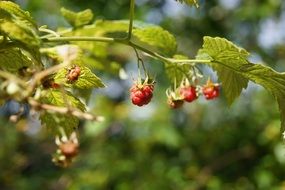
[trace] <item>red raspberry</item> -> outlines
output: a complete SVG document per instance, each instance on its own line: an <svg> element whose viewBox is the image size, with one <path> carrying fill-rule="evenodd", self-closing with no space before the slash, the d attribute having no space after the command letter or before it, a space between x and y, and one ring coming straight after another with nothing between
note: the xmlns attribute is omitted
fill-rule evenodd
<svg viewBox="0 0 285 190"><path fill-rule="evenodd" d="M219 96L219 84L216 83L215 85L210 79L207 82L207 84L203 86L202 91L206 99L209 100L213 99Z"/></svg>
<svg viewBox="0 0 285 190"><path fill-rule="evenodd" d="M219 87L217 86L212 86L208 87L204 87L203 89L203 93L206 99L209 100L213 99L219 96Z"/></svg>
<svg viewBox="0 0 285 190"><path fill-rule="evenodd" d="M174 100L171 98L169 98L167 104L168 102L169 107L173 109L175 109L179 108L183 106L184 102L183 100Z"/></svg>
<svg viewBox="0 0 285 190"><path fill-rule="evenodd" d="M196 93L196 87L192 86L188 86L190 87L184 87L180 89L180 94L186 102L190 102L194 101L198 97Z"/></svg>
<svg viewBox="0 0 285 190"><path fill-rule="evenodd" d="M154 88L153 84L144 84L140 85L134 84L131 88L130 90L131 94L131 99L133 104L139 106L147 105L150 102L153 95L153 92Z"/></svg>

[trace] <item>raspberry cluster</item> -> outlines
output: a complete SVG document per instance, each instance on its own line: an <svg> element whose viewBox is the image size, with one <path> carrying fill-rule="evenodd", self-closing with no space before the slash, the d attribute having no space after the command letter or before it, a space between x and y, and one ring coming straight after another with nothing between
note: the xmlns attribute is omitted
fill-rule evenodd
<svg viewBox="0 0 285 190"><path fill-rule="evenodd" d="M140 106L146 105L150 102L153 96L154 85L152 83L148 84L147 83L139 84L136 83L131 87L130 92L131 96L131 100L133 104L142 107Z"/></svg>
<svg viewBox="0 0 285 190"><path fill-rule="evenodd" d="M182 83L179 88L178 88L174 91L167 91L168 100L167 102L170 108L174 109L179 108L185 103L183 102L187 102L189 103L194 101L198 98L200 94L203 94L206 99L207 100L211 100L219 96L219 92L220 88L219 89L219 84L215 83L214 83L209 79L206 84L207 85L201 86L197 85L199 86L190 85L189 81L187 80Z"/></svg>

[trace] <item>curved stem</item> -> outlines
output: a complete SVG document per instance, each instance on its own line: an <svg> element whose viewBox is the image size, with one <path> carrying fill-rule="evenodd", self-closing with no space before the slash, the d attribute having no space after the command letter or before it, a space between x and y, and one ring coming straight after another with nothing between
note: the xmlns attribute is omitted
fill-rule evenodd
<svg viewBox="0 0 285 190"><path fill-rule="evenodd" d="M141 84L141 72L140 65L141 59L138 52L136 48L133 47L134 50L137 58L137 62L138 72L139 84Z"/></svg>
<svg viewBox="0 0 285 190"><path fill-rule="evenodd" d="M146 79L148 76L147 71L145 66L144 63L143 59L141 58L136 48L134 47L132 48L134 49L137 59L138 66L139 72L140 75L140 63L142 65L145 77Z"/></svg>
<svg viewBox="0 0 285 190"><path fill-rule="evenodd" d="M54 36L57 37L61 36L60 35L54 31L46 28L39 28L40 33L41 32L44 32Z"/></svg>

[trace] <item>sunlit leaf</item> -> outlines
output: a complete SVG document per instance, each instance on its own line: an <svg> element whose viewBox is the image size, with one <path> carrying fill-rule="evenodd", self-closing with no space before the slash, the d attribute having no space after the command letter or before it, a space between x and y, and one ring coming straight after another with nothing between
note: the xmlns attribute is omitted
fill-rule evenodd
<svg viewBox="0 0 285 190"><path fill-rule="evenodd" d="M248 53L243 49L238 47L231 42L225 39L221 38L204 37L204 41L203 48L199 52L198 57L203 57L208 56L212 60L210 65L218 72L219 77L222 82L222 86L230 104L240 93L242 88L246 88L247 81L250 80L262 86L267 90L274 96L278 103L281 114L281 128L283 132L285 128L285 85L285 73L280 73L275 71L271 68L260 64L256 64L250 63L247 59Z"/></svg>
<svg viewBox="0 0 285 190"><path fill-rule="evenodd" d="M81 27L81 26L89 24L92 20L93 18L93 14L91 10L89 9L87 9L83 11L79 12L75 12L68 10L64 8L61 8L61 13L70 25L71 25L76 28L77 27Z"/></svg>
<svg viewBox="0 0 285 190"><path fill-rule="evenodd" d="M55 76L54 79L56 83L62 84L69 87L74 87L84 89L96 88L100 88L105 87L105 86L101 80L88 68L83 66L79 66L81 71L80 70L80 74L77 80L73 82L68 81L67 77L69 70L69 69L64 68L59 71Z"/></svg>

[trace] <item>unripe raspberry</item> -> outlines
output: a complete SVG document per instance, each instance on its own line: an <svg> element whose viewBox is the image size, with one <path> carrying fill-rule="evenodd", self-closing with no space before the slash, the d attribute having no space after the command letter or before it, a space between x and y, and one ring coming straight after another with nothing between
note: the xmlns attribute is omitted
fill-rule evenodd
<svg viewBox="0 0 285 190"><path fill-rule="evenodd" d="M61 144L59 147L62 152L62 154L66 156L67 157L73 157L77 155L78 153L78 145L74 143L70 142L66 142L66 143Z"/></svg>
<svg viewBox="0 0 285 190"><path fill-rule="evenodd" d="M184 102L183 100L174 100L171 98L169 98L167 102L170 108L175 109L179 108L183 106Z"/></svg>

